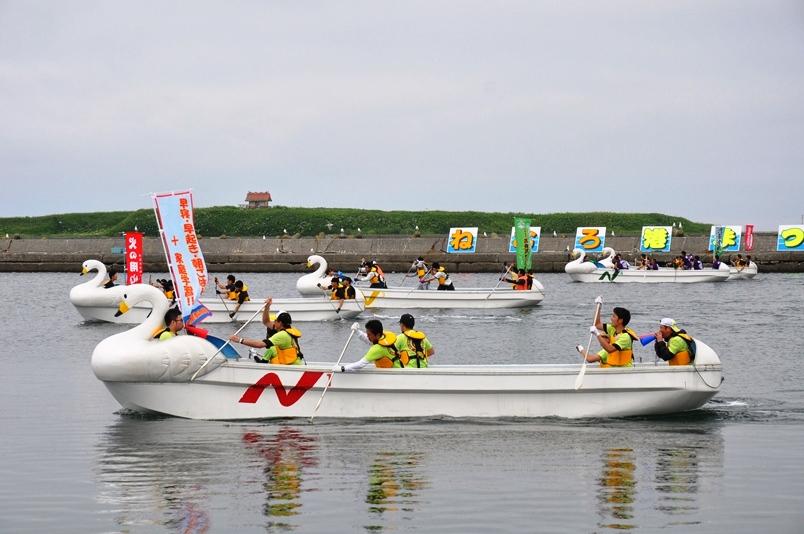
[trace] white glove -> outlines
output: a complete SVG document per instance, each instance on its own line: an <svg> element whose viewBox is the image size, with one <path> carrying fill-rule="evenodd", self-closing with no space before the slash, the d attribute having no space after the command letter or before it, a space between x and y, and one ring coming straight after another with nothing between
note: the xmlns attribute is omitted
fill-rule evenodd
<svg viewBox="0 0 804 534"><path fill-rule="evenodd" d="M351 326L351 330L355 331L359 331L360 330L360 326L358 322L354 322Z"/></svg>
<svg viewBox="0 0 804 534"><path fill-rule="evenodd" d="M594 299L595 304L603 305L603 301L602 296L599 296Z"/></svg>
<svg viewBox="0 0 804 534"><path fill-rule="evenodd" d="M332 372L343 372L343 366L340 364L335 364L332 369Z"/></svg>
<svg viewBox="0 0 804 534"><path fill-rule="evenodd" d="M595 327L597 326L590 326L590 330L589 328L590 333L596 335L600 335L600 331Z"/></svg>

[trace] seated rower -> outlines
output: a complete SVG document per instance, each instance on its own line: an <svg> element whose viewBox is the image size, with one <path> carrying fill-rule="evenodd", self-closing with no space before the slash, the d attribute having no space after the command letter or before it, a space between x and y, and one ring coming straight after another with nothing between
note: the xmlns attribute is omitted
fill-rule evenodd
<svg viewBox="0 0 804 534"><path fill-rule="evenodd" d="M715 271L719 269L722 262L721 263L720 256L716 255L713 260L712 265L712 267Z"/></svg>
<svg viewBox="0 0 804 534"><path fill-rule="evenodd" d="M374 319L368 321L365 326L365 333L360 330L358 323L354 322L351 328L365 341L372 346L361 359L353 363L342 365L336 365L333 371L349 372L359 370L373 362L377 368L402 368L403 364L400 356L395 346L396 337L392 332L383 330L383 324L378 320Z"/></svg>
<svg viewBox="0 0 804 534"><path fill-rule="evenodd" d="M354 300L356 297L356 292L354 288L351 284L352 280L348 277L344 277L342 282L332 295L333 300L338 300L338 305L336 309L336 313L340 313L345 300Z"/></svg>
<svg viewBox="0 0 804 534"><path fill-rule="evenodd" d="M229 317L233 319L238 312L243 303L250 300L248 290L248 286L244 284L243 280L237 280L234 285L236 298L232 300L237 300L237 304L232 312L229 313Z"/></svg>
<svg viewBox="0 0 804 534"><path fill-rule="evenodd" d="M431 276L421 280L421 283L428 283L432 281L437 281L438 285L437 290L453 290L455 289L451 280L445 268L440 266L439 262L433 262L430 270Z"/></svg>
<svg viewBox="0 0 804 534"><path fill-rule="evenodd" d="M700 256L695 255L693 260L692 265L693 270L702 270L703 268L703 263L700 257Z"/></svg>
<svg viewBox="0 0 804 534"><path fill-rule="evenodd" d="M414 330L415 320L413 316L409 314L403 314L399 320L401 334L396 337L395 347L400 355L400 360L403 361L407 360L406 367L413 368L424 368L428 367L428 358L434 355L435 351L429 340L423 332Z"/></svg>
<svg viewBox="0 0 804 534"><path fill-rule="evenodd" d="M528 289L528 277L524 269L519 269L515 275L511 278L507 277L501 277L500 280L506 282L513 284L512 289L517 290L523 291ZM531 287L532 285L532 276L531 278Z"/></svg>
<svg viewBox="0 0 804 534"><path fill-rule="evenodd" d="M175 294L173 286L172 280L164 279L157 279L155 283L151 283L152 286L156 287L162 291L167 299L171 301L175 300Z"/></svg>
<svg viewBox="0 0 804 534"><path fill-rule="evenodd" d="M263 321L267 329L266 338L262 340L234 336L230 336L230 341L239 343L252 348L264 348L268 349L260 356L255 354L254 360L259 363L265 363L285 365L302 365L304 361L298 340L302 335L300 331L292 327L292 320L290 314L286 312L279 312L276 316L275 320L271 321L269 309L272 299L268 298L263 313Z"/></svg>
<svg viewBox="0 0 804 534"><path fill-rule="evenodd" d="M695 344L693 339L683 330L678 327L673 319L669 318L663 318L660 322L659 330L656 333L656 339L654 347L656 355L663 360L668 362L670 366L683 365L688 365L694 360L695 352Z"/></svg>
<svg viewBox="0 0 804 534"><path fill-rule="evenodd" d="M603 324L598 316L595 326L590 327L590 332L595 335L602 349L596 354L589 354L588 349L584 352L583 346L579 345L575 348L585 357L587 362L600 362L600 367L633 367L632 346L633 341L639 339L636 333L626 326L630 321L630 313L626 308L614 307L609 324Z"/></svg>
<svg viewBox="0 0 804 534"><path fill-rule="evenodd" d="M375 289L383 289L387 288L387 287L381 268L378 267L375 262L369 269L365 276L362 280L368 280L370 284L369 287Z"/></svg>
<svg viewBox="0 0 804 534"><path fill-rule="evenodd" d="M184 325L181 311L175 307L170 309L165 313L164 320L166 327L153 336L160 341L164 341L172 338L178 335L181 330L184 329Z"/></svg>
<svg viewBox="0 0 804 534"><path fill-rule="evenodd" d="M217 277L213 278L216 286L216 294L222 294L227 295L228 300L236 300L236 291L235 284L236 280L233 274L228 275L226 280L226 284L220 283Z"/></svg>
<svg viewBox="0 0 804 534"><path fill-rule="evenodd" d="M419 256L412 264L409 271L415 271L411 274L406 274L406 278L409 277L415 277L419 279L419 283L416 289L423 290L429 289L429 283L421 283L427 273L429 269L422 256Z"/></svg>

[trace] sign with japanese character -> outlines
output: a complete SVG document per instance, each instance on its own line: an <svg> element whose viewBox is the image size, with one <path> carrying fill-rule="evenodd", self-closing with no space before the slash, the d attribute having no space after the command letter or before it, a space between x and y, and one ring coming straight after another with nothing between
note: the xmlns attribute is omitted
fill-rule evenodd
<svg viewBox="0 0 804 534"><path fill-rule="evenodd" d="M192 195L190 191L174 193L153 194L154 207L166 257L176 293L175 297L179 304L185 323L192 326L212 314L200 303L199 299L207 284L208 276L203 256L200 249L194 225Z"/></svg>
<svg viewBox="0 0 804 534"><path fill-rule="evenodd" d="M478 227L454 227L450 229L447 241L446 253L473 253L476 251Z"/></svg>
<svg viewBox="0 0 804 534"><path fill-rule="evenodd" d="M640 252L670 252L672 237L672 227L668 226L643 226L640 241Z"/></svg>
<svg viewBox="0 0 804 534"><path fill-rule="evenodd" d="M587 253L596 252L601 252L605 246L606 227L578 227L576 230L576 235L574 247Z"/></svg>
<svg viewBox="0 0 804 534"><path fill-rule="evenodd" d="M725 225L721 226L711 226L708 250L713 251L717 248L720 253L725 252L735 252L740 251L742 231L742 226L738 225ZM719 246L715 247L718 233L721 236Z"/></svg>
<svg viewBox="0 0 804 534"><path fill-rule="evenodd" d="M143 275L143 233L135 231L131 231L124 234L124 245L123 249L126 280L126 285L141 283Z"/></svg>
<svg viewBox="0 0 804 534"><path fill-rule="evenodd" d="M540 236L541 232L541 227L530 226L530 239L531 253L536 253L539 249ZM515 233L515 227L512 227L509 242L508 253L516 253L517 247L517 243Z"/></svg>
<svg viewBox="0 0 804 534"><path fill-rule="evenodd" d="M792 251L804 251L804 225L780 225L778 228L777 243L777 251L783 251L787 252Z"/></svg>

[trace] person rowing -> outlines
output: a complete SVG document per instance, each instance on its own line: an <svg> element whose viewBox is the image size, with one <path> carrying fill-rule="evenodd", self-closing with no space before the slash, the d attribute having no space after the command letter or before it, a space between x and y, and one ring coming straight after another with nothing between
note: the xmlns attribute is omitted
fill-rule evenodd
<svg viewBox="0 0 804 534"><path fill-rule="evenodd" d="M358 323L353 323L352 328L364 341L370 345L369 349L361 359L353 363L337 366L332 370L343 372L357 371L372 363L379 368L400 368L404 367L399 353L395 345L396 337L394 333L389 331L384 331L382 323L378 320L372 319L365 324L365 333L361 330Z"/></svg>
<svg viewBox="0 0 804 534"><path fill-rule="evenodd" d="M433 263L430 269L431 276L420 279L420 283L428 283L432 281L437 281L438 285L437 290L455 290L454 286L445 268L440 266L439 262L433 262Z"/></svg>
<svg viewBox="0 0 804 534"><path fill-rule="evenodd" d="M590 332L595 335L601 347L600 351L595 354L589 354L589 349L584 350L583 345L577 345L576 349L584 356L587 362L600 362L600 367L633 367L632 345L634 341L639 339L636 333L627 327L631 317L629 310L621 307L615 307L612 311L611 319L609 324L603 324L598 316L596 320L596 324L590 328ZM599 296L595 303L603 303Z"/></svg>
<svg viewBox="0 0 804 534"><path fill-rule="evenodd" d="M435 354L435 350L426 335L422 331L414 330L415 322L414 317L410 314L403 314L399 322L401 333L396 337L395 346L405 367L414 368L424 368L428 367L429 358Z"/></svg>
<svg viewBox="0 0 804 534"><path fill-rule="evenodd" d="M425 290L429 289L429 282L427 283L420 282L426 275L429 268L424 260L423 256L419 256L412 264L408 274L405 275L405 277L415 277L419 279L419 283L417 287L418 290Z"/></svg>
<svg viewBox="0 0 804 534"><path fill-rule="evenodd" d="M266 329L266 338L262 340L240 337L233 335L228 340L256 349L266 348L265 352L261 355L254 355L254 361L258 363L266 363L284 365L304 365L304 358L298 341L302 336L301 332L292 326L292 319L289 313L279 311L273 321L270 317L270 306L273 298L268 298L264 307L262 319Z"/></svg>

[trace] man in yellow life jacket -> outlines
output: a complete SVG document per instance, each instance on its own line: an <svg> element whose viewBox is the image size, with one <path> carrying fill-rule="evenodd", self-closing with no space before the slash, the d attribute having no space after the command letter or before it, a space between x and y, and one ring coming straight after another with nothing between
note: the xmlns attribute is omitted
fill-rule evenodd
<svg viewBox="0 0 804 534"><path fill-rule="evenodd" d="M440 266L439 262L433 262L430 271L433 275L431 277L422 279L419 281L422 283L428 283L432 281L437 281L438 285L437 290L455 290L454 286L445 268Z"/></svg>
<svg viewBox="0 0 804 534"><path fill-rule="evenodd" d="M344 277L338 288L333 291L332 295L332 299L338 301L338 305L336 308L336 313L340 313L346 299L347 300L354 300L356 297L356 292L354 288L351 284L352 280L348 277Z"/></svg>
<svg viewBox="0 0 804 534"><path fill-rule="evenodd" d="M248 286L241 280L235 281L234 287L235 291L234 295L235 299L232 299L232 295L230 292L230 300L236 300L237 304L232 312L229 313L229 317L233 319L238 312L243 303L250 300L248 290Z"/></svg>
<svg viewBox="0 0 804 534"><path fill-rule="evenodd" d="M377 368L402 368L403 366L400 356L395 346L396 337L393 332L383 330L383 324L378 320L374 319L368 321L365 326L366 332L361 331L358 323L354 322L351 328L367 343L371 346L364 356L358 361L348 364L334 366L333 371L347 372L360 370L373 362Z"/></svg>
<svg viewBox="0 0 804 534"><path fill-rule="evenodd" d="M600 362L601 367L633 367L632 344L638 338L637 334L627 327L631 316L629 310L619 307L614 307L609 324L603 324L598 316L595 326L590 327L590 332L595 335L602 349L596 354L589 354L588 349L585 353L583 348L580 344L575 348L585 357L587 362Z"/></svg>
<svg viewBox="0 0 804 534"><path fill-rule="evenodd" d="M160 341L164 341L172 338L178 335L178 334L184 327L182 315L178 308L170 308L166 313L164 317L166 328L158 332L154 337Z"/></svg>
<svg viewBox="0 0 804 534"><path fill-rule="evenodd" d="M413 316L409 314L403 314L399 321L401 332L396 338L395 346L400 356L400 360L405 367L416 368L424 368L428 367L428 358L434 355L435 351L431 343L424 333L420 331L414 330L415 320Z"/></svg>
<svg viewBox="0 0 804 534"><path fill-rule="evenodd" d="M670 366L681 365L690 365L694 358L695 353L694 344L694 340L683 330L678 327L673 319L669 318L663 318L660 322L659 330L656 333L656 341L654 346L656 355L663 360L668 362Z"/></svg>
<svg viewBox="0 0 804 534"><path fill-rule="evenodd" d="M363 280L368 280L370 284L369 288L382 289L387 288L387 287L381 268L377 265L372 265L366 274Z"/></svg>
<svg viewBox="0 0 804 534"><path fill-rule="evenodd" d="M305 364L298 340L302 335L300 331L292 327L292 320L290 314L286 312L279 312L274 320L271 320L269 310L272 299L268 298L263 313L263 321L267 329L266 338L262 340L239 337L233 335L229 338L232 342L236 342L252 348L267 348L263 356L255 355L254 360L259 363L265 363L285 365L300 365Z"/></svg>
<svg viewBox="0 0 804 534"><path fill-rule="evenodd" d="M217 277L214 277L214 282L216 286L216 294L226 295L229 300L236 300L236 287L235 289L236 278L231 274L227 276L226 283L224 284L220 282Z"/></svg>

